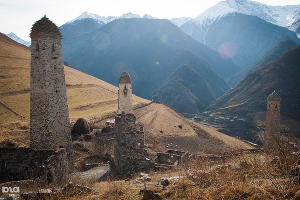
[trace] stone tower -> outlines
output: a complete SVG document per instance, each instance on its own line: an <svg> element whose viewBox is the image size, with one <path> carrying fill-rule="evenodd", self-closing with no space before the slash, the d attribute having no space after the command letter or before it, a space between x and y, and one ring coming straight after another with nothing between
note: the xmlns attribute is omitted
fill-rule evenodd
<svg viewBox="0 0 300 200"><path fill-rule="evenodd" d="M264 144L265 148L268 149L275 147L276 144L278 144L280 136L280 103L281 99L279 95L274 91L273 93L268 96L267 100L267 104L266 123L265 131Z"/></svg>
<svg viewBox="0 0 300 200"><path fill-rule="evenodd" d="M120 77L119 83L118 98L118 113L120 114L123 112L128 113L132 113L132 93L131 82L129 74L125 72L123 72Z"/></svg>
<svg viewBox="0 0 300 200"><path fill-rule="evenodd" d="M73 170L73 156L70 125L67 100L65 79L61 41L62 37L58 27L45 16L35 23L32 28L30 36L31 38L31 79L30 86L31 90L30 95L30 147L39 150L57 150L64 147L67 153L68 165L69 170Z"/></svg>

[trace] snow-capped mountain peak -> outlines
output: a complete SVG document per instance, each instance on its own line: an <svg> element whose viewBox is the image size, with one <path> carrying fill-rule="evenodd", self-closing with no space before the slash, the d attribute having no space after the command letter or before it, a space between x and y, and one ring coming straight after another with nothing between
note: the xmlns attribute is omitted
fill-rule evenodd
<svg viewBox="0 0 300 200"><path fill-rule="evenodd" d="M6 35L13 40L24 45L28 47L28 45L29 47L31 43L26 41L22 39L12 32L8 34L6 34Z"/></svg>
<svg viewBox="0 0 300 200"><path fill-rule="evenodd" d="M99 22L99 23L103 23L106 24L116 19L123 18L139 18L141 17L137 14L131 13L126 13L120 16L109 16L107 17L101 16L97 14L91 13L86 11L81 14L81 15L74 19L68 22L69 23L76 22L74 21L85 19L93 19Z"/></svg>
<svg viewBox="0 0 300 200"><path fill-rule="evenodd" d="M134 14L130 12L128 13L126 13L120 16L119 18L139 18L141 17L137 14Z"/></svg>
<svg viewBox="0 0 300 200"><path fill-rule="evenodd" d="M222 1L207 10L199 16L192 20L197 24L202 24L205 20L213 21L218 18L234 12L250 15L256 16L266 21L285 27L291 25L295 20L295 15L300 12L300 5L290 6L271 6L249 0L225 0L227 1Z"/></svg>

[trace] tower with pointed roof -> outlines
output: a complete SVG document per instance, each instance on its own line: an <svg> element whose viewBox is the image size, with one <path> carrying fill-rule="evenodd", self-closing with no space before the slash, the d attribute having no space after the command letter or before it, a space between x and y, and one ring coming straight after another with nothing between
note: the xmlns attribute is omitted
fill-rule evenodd
<svg viewBox="0 0 300 200"><path fill-rule="evenodd" d="M264 141L264 145L266 149L269 149L275 147L277 143L278 144L280 136L280 107L281 97L275 92L277 91L273 91L267 98L267 104L266 123Z"/></svg>
<svg viewBox="0 0 300 200"><path fill-rule="evenodd" d="M132 93L131 80L129 74L125 72L123 72L120 77L119 83L118 98L118 112L120 115L123 111L124 112L127 114L132 113Z"/></svg>
<svg viewBox="0 0 300 200"><path fill-rule="evenodd" d="M69 165L69 170L73 170L73 156L70 125L66 91L64 68L63 62L61 41L62 37L58 27L45 16L33 25L30 35L31 39L31 79L30 86L31 90L30 95L30 147L37 150L57 150L60 148L65 148Z"/></svg>

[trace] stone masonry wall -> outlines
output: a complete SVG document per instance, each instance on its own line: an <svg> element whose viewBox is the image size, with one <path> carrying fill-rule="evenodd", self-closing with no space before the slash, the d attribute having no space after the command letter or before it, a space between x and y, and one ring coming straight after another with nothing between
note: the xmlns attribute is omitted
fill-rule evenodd
<svg viewBox="0 0 300 200"><path fill-rule="evenodd" d="M114 154L115 140L115 138L113 138L113 134L112 132L109 134L105 134L97 135L95 138L94 142L95 148L94 146L95 154L101 157L102 158L106 158L106 156L107 154L111 156Z"/></svg>
<svg viewBox="0 0 300 200"><path fill-rule="evenodd" d="M62 54L61 39L48 37L49 38L38 38L32 39L31 60L31 85L30 104L31 102L30 111L30 147L39 150L56 150L61 147L66 149L69 166L70 171L73 167L73 159L71 138L68 108L66 92L65 78Z"/></svg>
<svg viewBox="0 0 300 200"><path fill-rule="evenodd" d="M119 84L118 97L118 113L121 114L123 112L128 113L132 113L132 91L131 84L129 83L121 83Z"/></svg>
<svg viewBox="0 0 300 200"><path fill-rule="evenodd" d="M0 182L16 181L23 180L38 180L41 184L60 183L65 183L68 178L68 174L66 170L67 165L66 154L65 149L59 149L58 151L44 150L39 151L33 150L29 148L22 148L12 149L2 148L0 151Z"/></svg>
<svg viewBox="0 0 300 200"><path fill-rule="evenodd" d="M267 108L266 120L265 139L264 138L265 143L265 147L269 148L273 148L279 141L278 142L280 135L280 101L268 101Z"/></svg>
<svg viewBox="0 0 300 200"><path fill-rule="evenodd" d="M136 117L132 114L125 114L123 113L116 116L115 120L115 124L114 133L116 140L116 144L114 154L114 165L118 174L126 176L126 175L130 175L136 172L144 170L148 170L151 166L150 160L147 158L149 157L144 147L144 133L139 126L135 125Z"/></svg>

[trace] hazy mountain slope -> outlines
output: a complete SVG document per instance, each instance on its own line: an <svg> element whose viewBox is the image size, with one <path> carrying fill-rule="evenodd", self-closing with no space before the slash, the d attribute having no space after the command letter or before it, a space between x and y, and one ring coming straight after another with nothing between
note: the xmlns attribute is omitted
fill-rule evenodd
<svg viewBox="0 0 300 200"><path fill-rule="evenodd" d="M267 22L257 17L234 13L221 18L213 23L210 27L207 34L206 39L206 44L211 48L217 51L217 50L226 56L231 57L236 64L244 69L250 66L261 59L265 54L278 45L282 41L291 40L299 44L299 41L295 33L290 31L285 28L280 27Z"/></svg>
<svg viewBox="0 0 300 200"><path fill-rule="evenodd" d="M222 110L222 112L227 113L233 112L242 117L246 117L251 122L259 112L265 112L266 108L266 98L272 91L276 90L282 99L281 106L281 111L282 115L297 121L300 121L300 81L299 77L300 71L300 47L298 46L272 61L272 62L250 74L233 89L217 100L214 104L210 106L209 110ZM299 135L299 129L294 131Z"/></svg>
<svg viewBox="0 0 300 200"><path fill-rule="evenodd" d="M203 13L197 17L187 22L180 27L185 32L190 35L195 39L204 43L205 41L202 35L206 33L207 27L215 21L224 16L234 13L239 13L258 17L268 22L284 27L288 27L300 19L300 5L276 6L272 6L248 0L228 0L224 1L221 1L214 6L208 9ZM201 32L198 31L201 30Z"/></svg>
<svg viewBox="0 0 300 200"><path fill-rule="evenodd" d="M205 74L201 74L196 70L192 67L187 65L183 65L173 74L170 77L153 95L153 99L159 101L172 107L178 112L183 113L198 113L202 111L214 100L223 92L218 90L221 86L214 83L209 80ZM199 63L199 65L206 67L206 63Z"/></svg>
<svg viewBox="0 0 300 200"><path fill-rule="evenodd" d="M262 67L270 62L274 59L287 51L296 47L297 45L298 44L293 41L289 40L281 42L278 46L277 46L269 52L260 60L251 66L247 68L239 73L235 75L228 81L229 85L235 86L242 80L250 73Z"/></svg>
<svg viewBox="0 0 300 200"><path fill-rule="evenodd" d="M180 29L167 20L153 19L118 19L103 26L92 29L83 29L89 32L85 35L79 36L72 40L73 37L64 30L71 25L66 23L61 29L63 36L63 50L65 59L77 69L90 74L111 83L116 83L119 75L122 71L127 71L130 73L134 83L133 88L137 95L148 98L150 98L153 92L180 66L189 62L189 57L202 60L210 64L211 68L218 69L227 69L234 72L236 67L230 60L225 60L220 58L217 53L199 43L180 31ZM82 31L81 25L74 25L71 34L76 35L77 29ZM198 58L194 58L193 53Z"/></svg>
<svg viewBox="0 0 300 200"><path fill-rule="evenodd" d="M30 71L30 50L26 47L12 40L3 34L0 34L0 135L0 143L4 140L10 140L21 146L25 146L29 144L29 93ZM206 127L203 127L185 119L169 108L161 104L152 104L148 105L149 101L135 96L133 98L133 105L139 107L135 112L138 121L146 126L146 143L153 146L159 144L163 149L168 141L172 140L174 145L178 144L184 150L189 150L197 152L201 151L209 153L218 153L235 149L243 149L251 147L241 141ZM114 116L117 106L117 88L110 84L69 67L65 67L69 111L72 122L80 117L86 118L92 123L103 122L104 125L107 118ZM164 130L164 136L158 135L159 130ZM173 127L181 124L183 128ZM194 144L188 147L184 144ZM217 148L211 148L217 143Z"/></svg>
<svg viewBox="0 0 300 200"><path fill-rule="evenodd" d="M30 42L28 42L22 39L16 35L12 32L8 34L6 34L6 35L15 41L26 46L30 46Z"/></svg>

